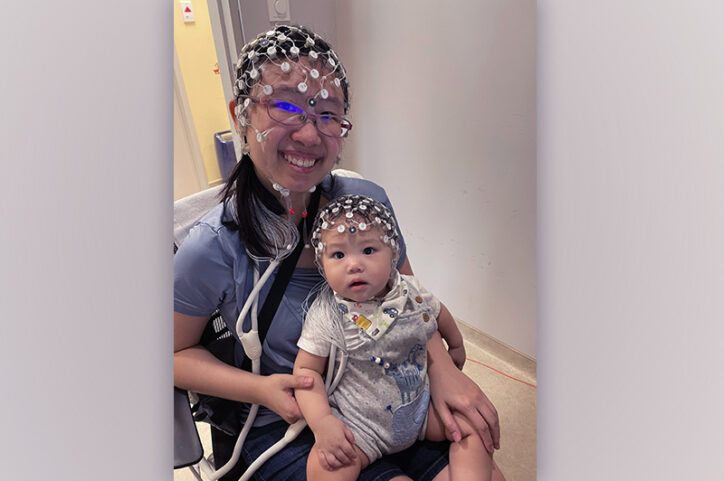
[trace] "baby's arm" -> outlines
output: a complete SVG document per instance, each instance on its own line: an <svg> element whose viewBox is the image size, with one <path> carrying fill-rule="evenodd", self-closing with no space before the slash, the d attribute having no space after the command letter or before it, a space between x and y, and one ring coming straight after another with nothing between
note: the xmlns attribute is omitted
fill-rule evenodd
<svg viewBox="0 0 724 481"><path fill-rule="evenodd" d="M466 359L466 353L462 336L450 311L446 308L444 304L440 303L440 312L437 318L438 328L441 335L445 340L448 346L448 352L456 366L460 369L462 369Z"/></svg>
<svg viewBox="0 0 724 481"><path fill-rule="evenodd" d="M353 434L341 421L332 415L322 377L328 358L314 355L300 348L294 366L294 374L301 374L312 377L314 381L312 387L295 390L295 396L303 416L315 436L317 448L322 458L322 466L334 469L351 464L357 456L354 446L355 442Z"/></svg>
<svg viewBox="0 0 724 481"><path fill-rule="evenodd" d="M452 315L442 302L439 302L440 307L440 311L437 317L438 330L448 346L448 352L456 367L462 371L466 358L466 353L462 336L458 328ZM413 276L413 282L419 283L415 277L408 258L403 263L399 268L399 272L404 275ZM428 295L432 296L432 294L425 290Z"/></svg>

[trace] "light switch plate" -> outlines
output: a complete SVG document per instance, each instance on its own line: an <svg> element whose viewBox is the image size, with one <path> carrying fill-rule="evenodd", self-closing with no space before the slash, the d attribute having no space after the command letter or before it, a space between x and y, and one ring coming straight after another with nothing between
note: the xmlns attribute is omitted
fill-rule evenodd
<svg viewBox="0 0 724 481"><path fill-rule="evenodd" d="M269 19L271 22L280 21L291 21L290 12L290 0L267 0L268 11L269 15Z"/></svg>

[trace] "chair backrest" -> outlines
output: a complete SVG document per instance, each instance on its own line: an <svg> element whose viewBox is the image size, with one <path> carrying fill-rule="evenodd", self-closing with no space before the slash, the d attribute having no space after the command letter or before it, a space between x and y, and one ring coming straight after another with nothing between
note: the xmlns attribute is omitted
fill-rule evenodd
<svg viewBox="0 0 724 481"><path fill-rule="evenodd" d="M174 202L174 245L179 246L195 223L217 204L219 203L219 196L225 185L221 185L215 186L185 197Z"/></svg>
<svg viewBox="0 0 724 481"><path fill-rule="evenodd" d="M338 168L338 169L333 169L332 174L345 177L349 177L363 179L364 177L358 173L357 172L345 169Z"/></svg>

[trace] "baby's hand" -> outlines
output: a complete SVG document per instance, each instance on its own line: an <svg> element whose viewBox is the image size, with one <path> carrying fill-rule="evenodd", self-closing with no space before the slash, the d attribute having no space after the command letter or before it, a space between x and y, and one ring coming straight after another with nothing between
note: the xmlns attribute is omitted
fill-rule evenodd
<svg viewBox="0 0 724 481"><path fill-rule="evenodd" d="M314 433L317 446L319 453L320 463L323 468L329 471L335 470L352 463L357 456L354 446L355 442L353 434L342 421L330 414L319 421L315 427Z"/></svg>
<svg viewBox="0 0 724 481"><path fill-rule="evenodd" d="M458 369L462 370L466 360L466 353L465 348L463 343L458 346L454 347L449 347L448 352L452 359L454 364Z"/></svg>

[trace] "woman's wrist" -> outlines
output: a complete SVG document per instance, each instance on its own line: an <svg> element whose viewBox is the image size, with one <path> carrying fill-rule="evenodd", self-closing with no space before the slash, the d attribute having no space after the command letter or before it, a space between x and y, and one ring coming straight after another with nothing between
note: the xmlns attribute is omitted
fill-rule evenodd
<svg viewBox="0 0 724 481"><path fill-rule="evenodd" d="M270 376L250 373L246 371L245 372L248 377L247 382L244 383L245 387L242 397L246 399L242 401L252 404L258 404L269 408L270 404L269 396L274 394L274 388L272 385L272 380Z"/></svg>

